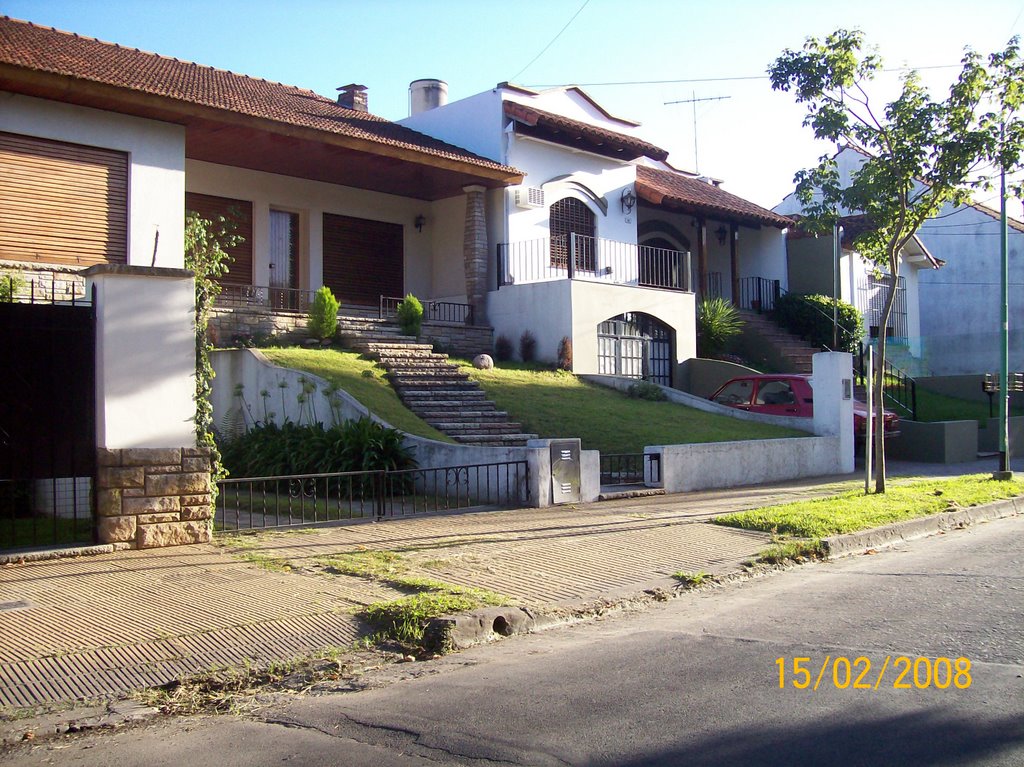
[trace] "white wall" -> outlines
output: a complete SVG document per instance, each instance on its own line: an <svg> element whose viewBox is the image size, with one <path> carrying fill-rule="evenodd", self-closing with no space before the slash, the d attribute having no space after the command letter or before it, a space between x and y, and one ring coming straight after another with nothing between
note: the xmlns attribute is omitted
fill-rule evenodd
<svg viewBox="0 0 1024 767"><path fill-rule="evenodd" d="M494 329L495 340L503 334L511 341L517 357L520 335L528 329L537 339L536 353L539 361L556 362L558 346L562 338L573 334L573 320L572 281L566 280L549 282L510 285L488 293L488 319ZM578 359L574 347L574 366Z"/></svg>
<svg viewBox="0 0 1024 767"><path fill-rule="evenodd" d="M404 126L438 138L492 160L504 163L503 119L500 91L494 89L397 121Z"/></svg>
<svg viewBox="0 0 1024 767"><path fill-rule="evenodd" d="M195 446L195 384L194 283L189 273L179 270L162 273L157 270L110 265L93 267L86 272L87 281L96 286L97 338L96 362L97 446L106 449L188 447Z"/></svg>
<svg viewBox="0 0 1024 767"><path fill-rule="evenodd" d="M198 161L190 160L186 163L188 191L247 200L253 203L254 285L269 285L268 250L269 210L273 208L299 213L301 232L300 287L307 289L319 288L322 278L322 225L324 212L403 225L405 290L423 298L465 294L465 279L462 267L462 242L466 201L462 195L433 203L354 188ZM428 220L421 233L415 229L414 219L421 214ZM434 263L433 252L439 252L440 263Z"/></svg>
<svg viewBox="0 0 1024 767"><path fill-rule="evenodd" d="M181 126L9 93L0 91L0 131L127 152L129 159L128 265L181 268L183 263L185 164L185 129ZM154 242L157 246L154 260Z"/></svg>

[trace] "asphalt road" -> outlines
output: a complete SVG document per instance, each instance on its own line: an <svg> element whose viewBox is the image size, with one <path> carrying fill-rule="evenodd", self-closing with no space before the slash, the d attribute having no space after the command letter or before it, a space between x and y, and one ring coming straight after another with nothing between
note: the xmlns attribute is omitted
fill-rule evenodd
<svg viewBox="0 0 1024 767"><path fill-rule="evenodd" d="M168 765L211 764L223 767L272 764L419 765L435 763L542 765L1024 765L1024 518L1016 517L919 541L893 551L793 569L774 576L691 594L649 610L510 640L432 662L393 667L376 679L380 686L363 692L296 699L263 712L264 722L223 718L171 721L112 735L96 735L9 754L10 764ZM957 672L958 658L970 659L970 678ZM786 672L781 690L779 657Z"/></svg>

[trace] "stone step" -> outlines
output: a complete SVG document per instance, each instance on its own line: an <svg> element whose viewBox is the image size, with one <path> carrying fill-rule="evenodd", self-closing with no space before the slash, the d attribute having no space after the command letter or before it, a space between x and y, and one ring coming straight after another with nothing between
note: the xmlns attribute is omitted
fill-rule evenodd
<svg viewBox="0 0 1024 767"><path fill-rule="evenodd" d="M473 391L479 391L475 382L450 379L440 381L403 379L399 381L391 380L392 384L401 394L407 392L443 392L446 399L450 399L453 395L458 397L462 392ZM483 392L480 392L481 396L485 396Z"/></svg>
<svg viewBox="0 0 1024 767"><path fill-rule="evenodd" d="M488 426L482 426L471 424L455 425L447 424L443 426L433 425L441 431L448 435L456 438L460 436L494 436L517 435L522 433L522 428L520 424Z"/></svg>
<svg viewBox="0 0 1024 767"><path fill-rule="evenodd" d="M396 369L389 369L388 374L391 379L401 381L405 379L461 380L469 380L468 374L458 369L444 368L416 368L405 367Z"/></svg>
<svg viewBox="0 0 1024 767"><path fill-rule="evenodd" d="M520 434L522 435L482 436L455 436L454 439L461 444L474 444L482 446L524 446L528 440L537 438L536 434Z"/></svg>
<svg viewBox="0 0 1024 767"><path fill-rule="evenodd" d="M452 365L447 354L418 349L402 354L391 351L382 352L378 350L374 352L379 362L384 365L389 366L412 365L439 364Z"/></svg>
<svg viewBox="0 0 1024 767"><path fill-rule="evenodd" d="M478 407L478 401L488 402L485 392L479 389L468 389L464 388L454 389L442 389L407 389L403 396L406 401L420 403L451 403L457 405L463 405L470 404L474 407Z"/></svg>
<svg viewBox="0 0 1024 767"><path fill-rule="evenodd" d="M429 356L435 354L432 345L411 342L407 343L397 343L384 340L380 341L360 341L353 346L369 354L386 357L406 357Z"/></svg>
<svg viewBox="0 0 1024 767"><path fill-rule="evenodd" d="M453 421L456 414L462 419L472 421L501 421L509 418L509 414L505 411L481 409L482 403L473 403L473 409L466 410L466 402L460 402L448 408L440 408L434 403L429 403L426 407L418 406L416 412L419 417L429 422L434 421ZM493 403L487 402L493 406Z"/></svg>

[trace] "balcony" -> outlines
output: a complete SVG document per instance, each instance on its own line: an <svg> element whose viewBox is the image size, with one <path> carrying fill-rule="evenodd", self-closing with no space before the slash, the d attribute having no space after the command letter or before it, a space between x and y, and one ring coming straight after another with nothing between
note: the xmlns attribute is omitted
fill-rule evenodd
<svg viewBox="0 0 1024 767"><path fill-rule="evenodd" d="M498 286L570 279L611 284L692 292L690 253L573 234L565 237L545 238L498 245Z"/></svg>

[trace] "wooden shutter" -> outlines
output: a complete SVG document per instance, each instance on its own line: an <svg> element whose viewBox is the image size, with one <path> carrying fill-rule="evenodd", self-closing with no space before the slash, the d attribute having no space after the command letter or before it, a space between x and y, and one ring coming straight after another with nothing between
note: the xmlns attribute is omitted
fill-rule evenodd
<svg viewBox="0 0 1024 767"><path fill-rule="evenodd" d="M127 209L128 157L126 153L0 132L0 259L88 266L95 263L127 263Z"/></svg>
<svg viewBox="0 0 1024 767"><path fill-rule="evenodd" d="M404 297L404 252L403 229L402 225L325 213L323 217L323 281L343 303L377 306L381 295L392 297Z"/></svg>
<svg viewBox="0 0 1024 767"><path fill-rule="evenodd" d="M240 285L253 285L252 226L252 202L190 192L186 192L185 199L186 212L194 212L208 220L216 222L218 218L222 217L235 225L234 233L242 238L242 242L225 250L232 258L228 273L218 280L221 284Z"/></svg>

